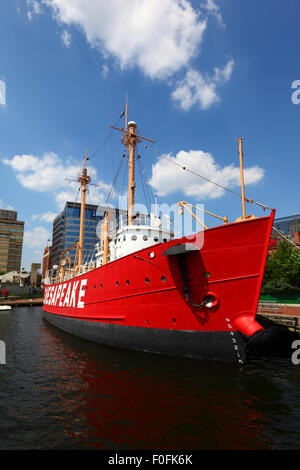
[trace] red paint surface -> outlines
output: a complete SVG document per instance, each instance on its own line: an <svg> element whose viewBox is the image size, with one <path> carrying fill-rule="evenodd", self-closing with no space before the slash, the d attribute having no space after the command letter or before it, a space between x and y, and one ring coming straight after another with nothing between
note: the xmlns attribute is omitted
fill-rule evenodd
<svg viewBox="0 0 300 470"><path fill-rule="evenodd" d="M163 255L167 248L182 243L193 243L200 246L201 235L173 240L136 252L63 283L63 296L57 300L56 305L49 305L45 303L48 290L51 286L45 286L44 310L54 314L93 321L120 324L131 326L179 330L208 331L228 331L228 321L232 326L234 331L239 331L250 336L262 328L256 323L255 318L273 222L274 212L269 216L215 227L204 232L204 243L200 250L185 255L187 280L192 303L199 305L208 292L214 292L219 300L218 306L211 309L193 307L184 295L182 278L176 256L167 256ZM79 294L84 304L83 308L63 306L69 284L79 281L75 296L75 301L77 306ZM86 287L79 290L82 279L87 281ZM156 254L150 259L149 252Z"/></svg>

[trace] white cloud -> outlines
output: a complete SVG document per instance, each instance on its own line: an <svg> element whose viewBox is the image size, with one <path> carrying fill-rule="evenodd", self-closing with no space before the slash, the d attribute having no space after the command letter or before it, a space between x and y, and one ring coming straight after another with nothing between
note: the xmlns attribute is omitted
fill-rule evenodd
<svg viewBox="0 0 300 470"><path fill-rule="evenodd" d="M5 106L6 104L6 84L4 80L0 79L0 106Z"/></svg>
<svg viewBox="0 0 300 470"><path fill-rule="evenodd" d="M214 78L213 76L213 81L217 83L224 83L228 82L231 77L234 65L234 60L232 59L230 59L226 64L223 69L216 68L214 69L215 73Z"/></svg>
<svg viewBox="0 0 300 470"><path fill-rule="evenodd" d="M212 104L217 103L220 99L216 91L217 85L221 85L225 83L230 79L233 70L234 62L231 58L226 64L223 69L215 68L213 77L208 77L193 69L188 70L184 79L178 82L176 87L172 94L173 101L179 105L184 110L189 110L192 106L197 105L203 110L208 109Z"/></svg>
<svg viewBox="0 0 300 470"><path fill-rule="evenodd" d="M202 110L206 110L213 104L219 101L219 98L216 92L216 84L212 81L205 79L200 72L191 69L187 73L184 79L179 82L176 87L171 96L174 102L178 104L183 110L188 110L197 103Z"/></svg>
<svg viewBox="0 0 300 470"><path fill-rule="evenodd" d="M65 47L69 48L71 44L72 38L71 39L71 34L66 30L64 30L61 34L61 38L63 43L65 46Z"/></svg>
<svg viewBox="0 0 300 470"><path fill-rule="evenodd" d="M65 177L76 178L79 169L78 165L70 165L64 166L56 153L49 152L40 157L28 154L20 155L15 155L11 160L5 159L2 161L6 164L12 167L16 174L18 181L26 188L41 192L45 192L52 191L66 185Z"/></svg>
<svg viewBox="0 0 300 470"><path fill-rule="evenodd" d="M109 70L108 66L104 64L102 67L101 72L102 77L104 77L105 78L108 74Z"/></svg>
<svg viewBox="0 0 300 470"><path fill-rule="evenodd" d="M109 0L46 0L27 0L28 10L28 15L40 14L42 5L49 8L60 27L77 27L83 32L89 44L100 52L104 59L113 58L121 69L139 68L145 76L154 79L167 80L168 85L173 87L174 75L185 74L184 78L176 84L172 94L172 99L184 109L189 110L192 106L197 105L204 111L220 100L216 90L219 85L229 80L234 62L230 60L223 70L216 68L214 77L207 77L202 71L191 68L191 62L200 55L209 14L214 15L221 26L225 27L223 19L215 0L206 0L197 9L192 6L191 0ZM65 46L70 48L71 36L68 31L62 30L61 37ZM101 73L104 79L109 71L107 65L103 65Z"/></svg>
<svg viewBox="0 0 300 470"><path fill-rule="evenodd" d="M23 242L22 265L28 270L30 270L31 263L42 263L44 250L48 243L48 240L51 238L50 233L48 230L41 226L37 226L31 230L26 230L26 223L25 225L24 238Z"/></svg>
<svg viewBox="0 0 300 470"><path fill-rule="evenodd" d="M75 25L83 30L89 43L102 53L111 55L115 58L122 68L137 66L150 78L164 78L168 77L188 64L190 60L198 54L206 27L206 17L201 13L194 10L188 0L110 0L110 2L103 0L41 0L44 4L52 8L55 18L60 24Z"/></svg>
<svg viewBox="0 0 300 470"><path fill-rule="evenodd" d="M216 5L214 0L207 0L207 2L205 6L204 4L204 9L205 9L211 14L215 16L219 24L222 28L225 28L225 24L221 15L219 7Z"/></svg>
<svg viewBox="0 0 300 470"><path fill-rule="evenodd" d="M10 166L14 171L18 180L23 187L36 191L50 193L55 199L58 208L62 208L67 200L75 201L78 191L79 184L77 180L81 170L81 166L78 162L72 161L63 162L56 153L48 152L41 157L33 155L16 155L10 160L4 158L3 163ZM90 166L89 171L93 181L92 182L98 186L90 186L87 198L87 202L93 201L94 204L99 204L104 201L105 197L111 187L97 178L97 170ZM68 178L76 182L70 182L70 189L68 189Z"/></svg>
<svg viewBox="0 0 300 470"><path fill-rule="evenodd" d="M47 213L41 214L42 215L36 214L32 215L32 220L37 220L49 223L53 222L53 221L57 215L57 213L49 212L45 212Z"/></svg>
<svg viewBox="0 0 300 470"><path fill-rule="evenodd" d="M0 198L0 209L9 210L15 210L11 205L7 204Z"/></svg>
<svg viewBox="0 0 300 470"><path fill-rule="evenodd" d="M40 15L42 12L42 10L40 2L37 0L26 0L27 10L27 16L30 21L32 19L34 15Z"/></svg>
<svg viewBox="0 0 300 470"><path fill-rule="evenodd" d="M37 226L31 231L24 231L24 246L32 249L39 250L44 249L47 244L48 239L50 239L50 233L48 230L41 226Z"/></svg>
<svg viewBox="0 0 300 470"><path fill-rule="evenodd" d="M189 169L209 179L226 187L240 186L240 168L233 165L222 167L216 163L212 155L201 150L190 150L189 152L181 151L174 157L171 155L165 155L169 160L173 160L174 164L163 158L159 159L157 163L152 166L152 176L150 180L151 186L162 196L179 191L186 196L193 197L197 199L216 198L220 197L224 194L224 190L211 183L205 181L197 176L174 165L176 163ZM259 182L264 176L264 170L258 166L254 166L249 168L245 168L244 173L245 184L254 184Z"/></svg>

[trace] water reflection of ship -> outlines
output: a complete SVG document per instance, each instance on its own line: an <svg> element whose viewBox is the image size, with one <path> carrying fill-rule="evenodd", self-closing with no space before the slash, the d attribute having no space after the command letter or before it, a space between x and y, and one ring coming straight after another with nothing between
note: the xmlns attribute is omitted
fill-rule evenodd
<svg viewBox="0 0 300 470"><path fill-rule="evenodd" d="M47 360L44 364L57 387L49 396L49 407L53 409L53 398L56 397L56 412L62 415L64 407L73 419L60 421L60 431L68 436L68 445L81 449L170 449L272 449L272 440L268 436L269 421L256 394L271 393L280 401L280 386L262 373L265 365L257 367L257 371L248 374L229 363L197 361L143 353L138 355L127 349L121 356L117 349L96 345L90 342L83 341L43 325L41 333L43 351ZM259 387L252 383L259 381Z"/></svg>
<svg viewBox="0 0 300 470"><path fill-rule="evenodd" d="M121 129L123 143L129 152L128 215L120 217L117 229L109 225L108 212L103 223L102 237L96 256L96 264L83 265L85 198L87 187L91 180L86 167L87 156L80 176L81 200L80 235L73 268L67 255L61 262L56 276L46 281L43 306L45 318L58 327L70 333L96 342L119 347L182 356L218 359L242 362L251 346L264 344L272 339L272 330L265 331L255 318L275 211L265 217L246 216L242 156L242 137L239 142L243 216L234 222L228 223L227 217L220 217L225 224L210 228L206 227L192 237L186 236L174 240L172 229L161 227L154 215L145 219L134 213L135 193L135 144L146 139L137 134L135 121L127 122L127 104L125 127ZM180 208L192 212L187 202L179 201Z"/></svg>

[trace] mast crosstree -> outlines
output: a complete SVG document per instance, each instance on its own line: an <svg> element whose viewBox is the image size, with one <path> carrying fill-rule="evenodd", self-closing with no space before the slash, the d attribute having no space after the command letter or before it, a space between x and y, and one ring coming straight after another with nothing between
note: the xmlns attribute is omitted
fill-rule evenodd
<svg viewBox="0 0 300 470"><path fill-rule="evenodd" d="M123 134L121 140L124 145L129 149L129 164L128 187L128 225L133 225L134 212L135 192L135 152L136 144L145 140L149 142L156 143L152 140L136 134L136 124L133 120L127 123L128 109L128 105L126 102L125 121L125 130L114 126L110 126L110 127L119 131Z"/></svg>

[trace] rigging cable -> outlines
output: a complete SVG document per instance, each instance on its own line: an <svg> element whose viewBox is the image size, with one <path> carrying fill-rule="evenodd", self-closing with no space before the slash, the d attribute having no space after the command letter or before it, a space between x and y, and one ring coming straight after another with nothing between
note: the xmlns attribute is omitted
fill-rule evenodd
<svg viewBox="0 0 300 470"><path fill-rule="evenodd" d="M154 193L150 190L149 185L150 184L146 184L147 190L149 196L149 200L152 200L153 203L155 203L155 198ZM141 165L142 170L145 180L145 182L149 181L149 180L146 169L143 164L142 159L140 163Z"/></svg>
<svg viewBox="0 0 300 470"><path fill-rule="evenodd" d="M141 180L142 186L143 191L146 204L148 212L150 213L150 209L151 205L149 200L145 186L145 182L143 177L140 162L140 156L138 156L137 160L138 164L138 168Z"/></svg>
<svg viewBox="0 0 300 470"><path fill-rule="evenodd" d="M123 196L124 195L126 183L126 179L128 179L128 165L126 165L123 178L123 182L121 195ZM124 159L126 155L126 154L125 152L124 155Z"/></svg>
<svg viewBox="0 0 300 470"><path fill-rule="evenodd" d="M197 176L208 182L213 184L241 198L242 200L242 195L220 184L213 181L208 178L203 176L192 170L191 170L185 166L178 163L162 154L160 155L155 151L148 146L144 144L142 144L146 149L152 151L157 157L162 158L163 158L168 161L184 170L188 171L188 172ZM251 203L261 207L264 210L268 210L272 211L273 209L268 206L267 206L252 199L245 197L245 201L249 203Z"/></svg>
<svg viewBox="0 0 300 470"><path fill-rule="evenodd" d="M300 247L298 246L287 237L279 230L274 226L273 225L273 230L275 230L279 235L285 239L292 245L299 250L300 250Z"/></svg>
<svg viewBox="0 0 300 470"><path fill-rule="evenodd" d="M124 159L125 159L125 154L123 154L121 159L116 173L112 184L108 195L104 206L104 213L107 211L109 202L111 200L114 193L116 184L119 176L120 174ZM94 245L91 245L90 250L88 251L86 256L85 259L87 258L92 259L94 255L95 247Z"/></svg>
<svg viewBox="0 0 300 470"><path fill-rule="evenodd" d="M140 167L141 173L141 177L144 182L145 187L147 195L149 201L149 205L151 206L151 202L155 203L155 198L153 192L152 192L148 183L149 180L146 169L143 164L142 157L141 159L140 152L138 155L140 158L138 159Z"/></svg>
<svg viewBox="0 0 300 470"><path fill-rule="evenodd" d="M104 208L106 209L109 202L111 200L114 193L116 184L123 164L124 158L124 154L123 154L121 159L116 173L112 184L106 200Z"/></svg>
<svg viewBox="0 0 300 470"><path fill-rule="evenodd" d="M112 134L112 129L110 128L102 145L90 155L90 159L103 149L106 145ZM115 121L114 125L116 126L121 118L123 117L123 113L121 113L120 117Z"/></svg>

